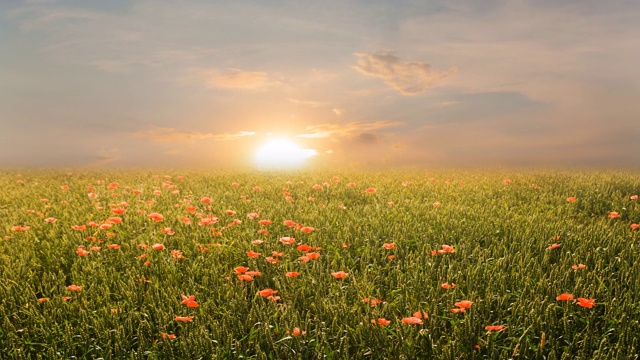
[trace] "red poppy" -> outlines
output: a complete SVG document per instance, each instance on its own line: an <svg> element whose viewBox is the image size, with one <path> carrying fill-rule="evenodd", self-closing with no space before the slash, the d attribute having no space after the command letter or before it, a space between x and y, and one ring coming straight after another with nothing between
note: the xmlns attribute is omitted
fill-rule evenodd
<svg viewBox="0 0 640 360"><path fill-rule="evenodd" d="M339 271L337 272L333 272L331 275L336 278L339 279L343 279L348 276L348 273L347 273L343 271Z"/></svg>
<svg viewBox="0 0 640 360"><path fill-rule="evenodd" d="M257 292L256 294L261 296L264 297L268 297L277 293L279 291L268 288L266 289L264 289Z"/></svg>
<svg viewBox="0 0 640 360"><path fill-rule="evenodd" d="M306 244L302 244L298 246L297 245L297 250L303 252L308 252L313 249L312 247Z"/></svg>
<svg viewBox="0 0 640 360"><path fill-rule="evenodd" d="M575 298L574 297L572 294L568 293L564 293L556 297L556 300L559 301L571 301Z"/></svg>
<svg viewBox="0 0 640 360"><path fill-rule="evenodd" d="M262 254L253 251L251 250L246 252L247 256L249 256L251 258L260 258L258 257Z"/></svg>
<svg viewBox="0 0 640 360"><path fill-rule="evenodd" d="M638 200L638 195L632 195L631 197L630 195L630 200Z"/></svg>
<svg viewBox="0 0 640 360"><path fill-rule="evenodd" d="M461 300L463 301L456 302L454 305L460 308L467 309L471 308L473 302L468 300Z"/></svg>
<svg viewBox="0 0 640 360"><path fill-rule="evenodd" d="M355 187L357 186L356 183L352 182L351 182L346 185L349 187Z"/></svg>
<svg viewBox="0 0 640 360"><path fill-rule="evenodd" d="M171 252L171 256L174 258L179 260L184 258L183 253L182 251L178 250L172 250Z"/></svg>
<svg viewBox="0 0 640 360"><path fill-rule="evenodd" d="M305 335L306 333L306 331L301 331L301 329L297 327L296 327L292 330L291 335L298 337L296 336Z"/></svg>
<svg viewBox="0 0 640 360"><path fill-rule="evenodd" d="M465 311L465 309L463 308L454 308L450 309L450 312L455 313L464 313Z"/></svg>
<svg viewBox="0 0 640 360"><path fill-rule="evenodd" d="M568 197L567 200L569 202L574 202L578 199L575 197Z"/></svg>
<svg viewBox="0 0 640 360"><path fill-rule="evenodd" d="M259 217L259 214L257 213L250 213L246 216L250 219L255 219Z"/></svg>
<svg viewBox="0 0 640 360"><path fill-rule="evenodd" d="M152 244L152 249L158 251L164 250L165 248L163 244L157 243L153 245Z"/></svg>
<svg viewBox="0 0 640 360"><path fill-rule="evenodd" d="M485 329L487 331L501 331L505 329L505 327L500 325L488 325L490 326L486 326Z"/></svg>
<svg viewBox="0 0 640 360"><path fill-rule="evenodd" d="M271 257L266 257L265 259L268 263L275 264L279 262L279 259Z"/></svg>
<svg viewBox="0 0 640 360"><path fill-rule="evenodd" d="M634 230L640 227L640 224L634 223L630 225L630 227L633 231Z"/></svg>
<svg viewBox="0 0 640 360"><path fill-rule="evenodd" d="M120 215L124 214L126 211L126 209L122 208L112 208L111 211L113 214Z"/></svg>
<svg viewBox="0 0 640 360"><path fill-rule="evenodd" d="M15 231L23 232L28 230L29 228L30 230L30 226L14 226L10 228L12 229L10 230ZM86 231L86 226L85 229Z"/></svg>
<svg viewBox="0 0 640 360"><path fill-rule="evenodd" d="M579 306L587 308L591 308L595 305L595 301L596 299L577 298L577 303Z"/></svg>
<svg viewBox="0 0 640 360"><path fill-rule="evenodd" d="M284 275L290 278L296 277L300 275L300 273L298 272L288 272Z"/></svg>
<svg viewBox="0 0 640 360"><path fill-rule="evenodd" d="M390 249L394 249L395 247L395 243L383 243L382 247L385 249L390 250Z"/></svg>
<svg viewBox="0 0 640 360"><path fill-rule="evenodd" d="M586 265L582 264L578 264L576 265L572 265L572 269L576 270L581 269L585 269L586 267Z"/></svg>
<svg viewBox="0 0 640 360"><path fill-rule="evenodd" d="M299 261L307 263L305 262L307 262L311 260L308 256L304 255L306 256L302 256L298 258Z"/></svg>
<svg viewBox="0 0 640 360"><path fill-rule="evenodd" d="M87 228L86 225L73 225L72 228L74 230L80 231L84 231L88 229ZM20 230L23 231L25 230ZM13 231L13 228L12 229Z"/></svg>
<svg viewBox="0 0 640 360"><path fill-rule="evenodd" d="M67 289L70 291L80 291L82 290L82 286L74 285L73 284L68 286L67 285Z"/></svg>
<svg viewBox="0 0 640 360"><path fill-rule="evenodd" d="M315 228L307 226L303 227L301 227L300 230L301 232L306 233L310 233L314 231L315 229Z"/></svg>
<svg viewBox="0 0 640 360"><path fill-rule="evenodd" d="M253 277L245 274L241 274L237 276L238 279L242 281L253 281Z"/></svg>
<svg viewBox="0 0 640 360"><path fill-rule="evenodd" d="M57 220L58 219L51 217L49 217L43 220L46 222L51 223L55 223Z"/></svg>
<svg viewBox="0 0 640 360"><path fill-rule="evenodd" d="M181 294L182 299L183 299L181 303L182 304L186 305L188 307L195 308L199 306L199 305L195 300L195 295L186 296L183 294Z"/></svg>
<svg viewBox="0 0 640 360"><path fill-rule="evenodd" d="M147 217L151 219L156 222L160 222L163 221L164 218L163 215L162 215L158 213L152 213L147 216Z"/></svg>
<svg viewBox="0 0 640 360"><path fill-rule="evenodd" d="M441 284L441 287L447 290L452 289L456 287L456 284L455 283L449 284L448 282Z"/></svg>
<svg viewBox="0 0 640 360"><path fill-rule="evenodd" d="M305 255L310 259L313 259L311 260L317 259L321 256L320 253L316 252L310 252Z"/></svg>
<svg viewBox="0 0 640 360"><path fill-rule="evenodd" d="M371 194L375 193L376 191L376 189L372 187L370 187L366 189L365 192Z"/></svg>
<svg viewBox="0 0 640 360"><path fill-rule="evenodd" d="M176 335L174 334L169 334L162 332L161 331L162 338L165 339L175 339L176 337Z"/></svg>
<svg viewBox="0 0 640 360"><path fill-rule="evenodd" d="M285 220L283 223L284 225L288 227L292 227L296 225L296 222L292 220Z"/></svg>
<svg viewBox="0 0 640 360"><path fill-rule="evenodd" d="M112 249L117 250L121 248L122 247L118 244L109 244L106 246L110 249Z"/></svg>
<svg viewBox="0 0 640 360"><path fill-rule="evenodd" d="M62 300L67 301L71 300L73 298L70 296L62 296L62 298L61 296Z"/></svg>
<svg viewBox="0 0 640 360"><path fill-rule="evenodd" d="M391 321L384 318L379 318L377 321L378 324L382 326L386 326L390 324L391 322ZM375 323L375 320L372 320L373 323Z"/></svg>
<svg viewBox="0 0 640 360"><path fill-rule="evenodd" d="M323 186L321 185L317 185L317 184L312 187L312 188L316 190L323 190Z"/></svg>
<svg viewBox="0 0 640 360"><path fill-rule="evenodd" d="M38 298L37 301L41 303L44 302L48 301L50 299L48 298L44 297L42 298Z"/></svg>
<svg viewBox="0 0 640 360"><path fill-rule="evenodd" d="M620 214L617 212L613 211L609 213L608 218L611 219L616 218L620 218Z"/></svg>
<svg viewBox="0 0 640 360"><path fill-rule="evenodd" d="M90 252L80 247L78 247L76 251L76 253L80 256L84 257L88 255L89 253Z"/></svg>
<svg viewBox="0 0 640 360"><path fill-rule="evenodd" d="M262 275L261 272L257 271L253 270L255 271L248 271L244 274L254 277L252 276L260 276Z"/></svg>
<svg viewBox="0 0 640 360"><path fill-rule="evenodd" d="M419 325L423 324L423 322L420 318L414 317L408 317L402 319L402 323L407 324L419 324Z"/></svg>
<svg viewBox="0 0 640 360"><path fill-rule="evenodd" d="M551 250L553 250L558 248L561 247L561 244L557 243L555 243L551 245L546 249Z"/></svg>
<svg viewBox="0 0 640 360"><path fill-rule="evenodd" d="M420 311L418 311L413 314L413 317L421 319L428 319L428 314L426 312Z"/></svg>
<svg viewBox="0 0 640 360"><path fill-rule="evenodd" d="M272 224L272 221L267 219L262 219L264 220L260 220L259 223L260 225L265 226Z"/></svg>
<svg viewBox="0 0 640 360"><path fill-rule="evenodd" d="M192 322L193 320L193 316L181 317L183 316L175 316L175 321L184 322Z"/></svg>

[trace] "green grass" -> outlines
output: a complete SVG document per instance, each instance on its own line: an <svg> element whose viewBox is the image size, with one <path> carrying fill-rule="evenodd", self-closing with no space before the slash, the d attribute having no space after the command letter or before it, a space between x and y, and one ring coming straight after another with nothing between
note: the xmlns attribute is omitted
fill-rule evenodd
<svg viewBox="0 0 640 360"><path fill-rule="evenodd" d="M593 359L635 359L640 351L640 293L639 230L629 226L640 221L640 204L629 197L640 193L640 173L631 171L571 172L505 170L498 172L439 172L261 173L170 172L171 178L143 171L85 172L28 171L18 178L14 172L0 173L0 349L1 358L134 358L383 359L445 358L450 359ZM319 248L320 258L304 263L297 259L304 253L277 240L288 235L297 242ZM562 292L597 300L593 308L582 308L573 302L555 301ZM106 231L89 226L86 231L73 230L72 225L100 224L113 215L124 220ZM234 268L241 265L263 273L251 282L238 281ZM422 325L407 325L401 320L420 310L430 315ZM278 290L279 301L272 301L255 294L266 287ZM316 228L310 234L283 225L285 219ZM464 314L449 312L460 299L474 302ZM181 294L194 295L199 307L193 309L181 304ZM220 219L217 224L200 226L198 217L214 214ZM83 258L75 253L80 245L102 247ZM109 210L124 201L128 204L125 215L114 215ZM430 255L444 244L454 246L455 253ZM284 253L277 264L264 259L274 251ZM137 246L158 243L167 247L162 252ZM165 221L155 222L146 216L152 212L163 214ZM504 331L486 332L486 325L505 325ZM370 323L380 317L392 321L387 327ZM362 301L368 297L384 301L374 307ZM193 316L193 322L177 322L174 316ZM330 273L342 270L349 276L337 280ZM299 336L286 335L296 327L307 333ZM182 250L184 259L171 257L171 250ZM256 260L247 256L249 249L262 254ZM66 287L74 283L83 290L71 293ZM445 282L458 284L448 291L439 286ZM259 226L259 219L272 219L272 225ZM299 271L298 278L285 277L287 271ZM112 181L121 184L114 191L106 188ZM176 339L164 339L161 333L176 334ZM214 199L209 205L201 203L202 196ZM586 269L572 270L571 265L582 263ZM395 249L383 249L383 243L395 243ZM11 230L18 225L31 227L25 231ZM611 211L619 212L620 218L608 219ZM119 250L107 249L107 244L120 244ZM252 211L261 215L256 219L246 218ZM174 236L159 231L170 226ZM364 192L369 186L377 189L373 195ZM243 223L227 227L235 217ZM180 217L188 217L193 224L185 225ZM188 205L196 206L196 213L187 212ZM224 213L227 208L238 212L231 216ZM58 219L53 223L44 222L49 216ZM556 241L562 247L548 250ZM287 190L294 201L284 199ZM325 183L322 191L312 186ZM213 236L212 226L222 235Z"/></svg>

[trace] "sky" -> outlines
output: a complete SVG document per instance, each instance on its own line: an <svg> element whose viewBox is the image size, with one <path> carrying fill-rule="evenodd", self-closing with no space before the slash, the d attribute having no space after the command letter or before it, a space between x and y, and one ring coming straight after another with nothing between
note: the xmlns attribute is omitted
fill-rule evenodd
<svg viewBox="0 0 640 360"><path fill-rule="evenodd" d="M640 1L552 0L300 1L249 1L1 0L0 5L0 167L56 166L89 168L155 166L223 167L252 166L259 148L273 138L287 138L303 148L316 150L306 165L367 167L422 166L640 166Z"/></svg>

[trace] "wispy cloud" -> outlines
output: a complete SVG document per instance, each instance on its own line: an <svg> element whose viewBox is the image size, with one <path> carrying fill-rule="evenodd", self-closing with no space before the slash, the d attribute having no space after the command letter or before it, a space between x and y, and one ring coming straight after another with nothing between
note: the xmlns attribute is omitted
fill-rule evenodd
<svg viewBox="0 0 640 360"><path fill-rule="evenodd" d="M324 102L309 100L303 100L292 98L288 98L287 101L294 104L298 105L307 106L314 108L322 107L328 105L328 103Z"/></svg>
<svg viewBox="0 0 640 360"><path fill-rule="evenodd" d="M119 148L111 147L113 148L101 148L98 152L96 158L98 159L87 166L92 167L100 167L105 165L111 163L115 162L121 159L121 156L119 156Z"/></svg>
<svg viewBox="0 0 640 360"><path fill-rule="evenodd" d="M441 83L447 77L456 72L454 68L444 71L437 71L431 68L431 66L425 62L417 61L403 60L389 51L382 51L372 54L355 53L355 55L358 59L357 64L354 69L365 75L382 79L387 85L405 95L415 95L424 92L428 89Z"/></svg>
<svg viewBox="0 0 640 360"><path fill-rule="evenodd" d="M145 131L140 131L133 133L134 137L151 139L156 142L190 142L196 140L206 140L223 141L234 140L245 137L255 135L255 132L244 131L233 133L221 133L223 134L206 133L194 131L181 131L174 128L160 127L154 127Z"/></svg>
<svg viewBox="0 0 640 360"><path fill-rule="evenodd" d="M272 80L266 72L245 70L236 68L219 69L217 68L193 68L188 70L189 77L192 81L202 83L208 88L220 88L246 90L254 90L277 85L277 81Z"/></svg>
<svg viewBox="0 0 640 360"><path fill-rule="evenodd" d="M372 121L368 122L353 122L345 124L337 123L329 123L305 127L306 133L296 135L297 137L306 138L313 138L317 139L334 137L332 138L361 136L363 134L382 129L387 128L400 126L404 122L396 121Z"/></svg>

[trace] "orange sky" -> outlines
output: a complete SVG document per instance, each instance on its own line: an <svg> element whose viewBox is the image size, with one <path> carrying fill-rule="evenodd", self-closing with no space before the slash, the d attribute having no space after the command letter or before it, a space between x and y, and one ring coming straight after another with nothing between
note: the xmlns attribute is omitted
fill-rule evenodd
<svg viewBox="0 0 640 360"><path fill-rule="evenodd" d="M197 1L149 1L11 0L0 3L0 166L84 166L91 167L172 166L254 166L255 152L266 140L286 136L303 147L318 150L308 165L407 166L640 166L640 21L640 1L423 1L332 1L328 2L266 1L221 2Z"/></svg>

